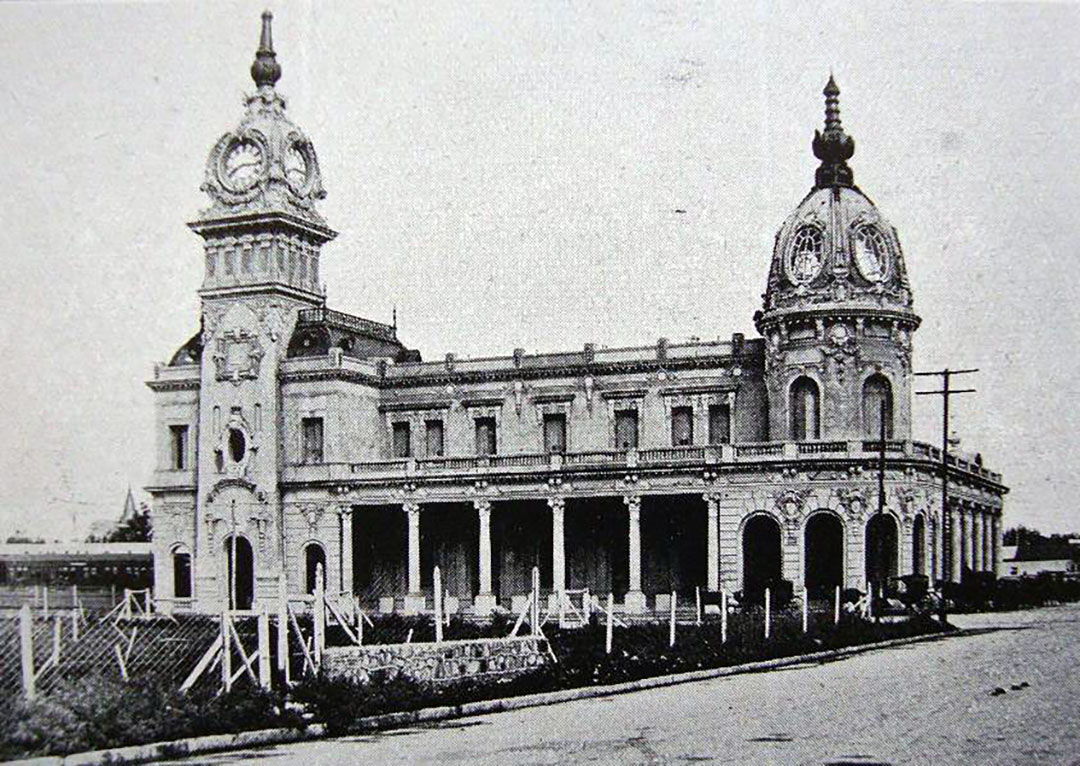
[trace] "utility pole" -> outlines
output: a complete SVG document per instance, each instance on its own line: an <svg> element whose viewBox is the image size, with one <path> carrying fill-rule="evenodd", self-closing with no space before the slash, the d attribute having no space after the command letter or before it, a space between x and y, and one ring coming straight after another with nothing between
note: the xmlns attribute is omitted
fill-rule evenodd
<svg viewBox="0 0 1080 766"><path fill-rule="evenodd" d="M977 389L952 389L950 385L952 376L979 372L978 368L957 370L945 369L937 371L916 372L914 376L939 376L942 380L942 389L935 391L918 391L915 395L937 395L942 397L943 407L941 457L942 495L942 590L939 608L939 618L943 625L947 617L947 611L945 595L945 584L951 579L952 559L951 528L951 515L948 509L948 446L950 397L953 395L974 393Z"/></svg>
<svg viewBox="0 0 1080 766"><path fill-rule="evenodd" d="M884 540L885 473L886 453L886 401L883 397L880 403L879 422L878 489L876 549L876 591L874 595L875 621L880 621L881 606L888 575L888 568L885 561Z"/></svg>

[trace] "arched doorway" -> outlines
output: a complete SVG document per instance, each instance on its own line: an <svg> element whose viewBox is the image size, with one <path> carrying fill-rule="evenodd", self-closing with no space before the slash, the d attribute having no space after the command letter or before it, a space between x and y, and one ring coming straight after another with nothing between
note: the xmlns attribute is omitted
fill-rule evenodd
<svg viewBox="0 0 1080 766"><path fill-rule="evenodd" d="M305 591L310 594L314 593L318 579L318 570L321 565L322 583L324 589L327 581L326 565L326 555L322 546L315 542L306 544L304 551L305 569Z"/></svg>
<svg viewBox="0 0 1080 766"><path fill-rule="evenodd" d="M825 512L819 512L811 515L807 522L804 535L805 577L805 586L811 598L819 599L831 597L837 586L843 587L844 543L844 531L842 523L835 515Z"/></svg>
<svg viewBox="0 0 1080 766"><path fill-rule="evenodd" d="M230 609L248 610L252 608L254 593L254 567L252 547L246 538L238 535L228 537L225 541L225 550L227 561L227 570L228 582L232 584L229 601ZM235 567L234 564L234 548L235 550Z"/></svg>
<svg viewBox="0 0 1080 766"><path fill-rule="evenodd" d="M926 527L925 520L922 514L917 514L913 520L912 529L912 566L914 574L922 575L927 574L926 567Z"/></svg>
<svg viewBox="0 0 1080 766"><path fill-rule="evenodd" d="M874 513L866 526L866 549L865 553L867 582L872 584L882 582L898 575L898 542L899 538L896 520L890 513Z"/></svg>
<svg viewBox="0 0 1080 766"><path fill-rule="evenodd" d="M743 558L743 592L749 597L762 592L768 584L781 578L781 529L779 523L769 515L759 514L750 518L745 525L743 532L742 546Z"/></svg>

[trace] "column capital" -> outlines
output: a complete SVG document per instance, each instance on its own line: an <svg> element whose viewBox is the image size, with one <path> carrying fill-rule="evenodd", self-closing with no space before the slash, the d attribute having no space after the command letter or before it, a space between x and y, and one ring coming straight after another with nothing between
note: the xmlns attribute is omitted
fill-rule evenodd
<svg viewBox="0 0 1080 766"><path fill-rule="evenodd" d="M492 501L487 499L478 499L473 501L474 509L480 514L490 516L491 511Z"/></svg>
<svg viewBox="0 0 1080 766"><path fill-rule="evenodd" d="M334 508L335 512L343 518L351 516L353 512L352 506L339 504Z"/></svg>
<svg viewBox="0 0 1080 766"><path fill-rule="evenodd" d="M632 513L636 513L640 512L641 504L641 495L624 495L623 500L628 509Z"/></svg>
<svg viewBox="0 0 1080 766"><path fill-rule="evenodd" d="M719 509L719 503L723 496L719 493L713 492L708 492L703 494L703 498L707 506L707 511L710 517L718 515Z"/></svg>
<svg viewBox="0 0 1080 766"><path fill-rule="evenodd" d="M401 505L404 512L411 516L419 513L421 507L419 502L413 501L406 501Z"/></svg>
<svg viewBox="0 0 1080 766"><path fill-rule="evenodd" d="M562 512L565 507L565 498L560 496L555 496L547 498L547 503L553 512Z"/></svg>

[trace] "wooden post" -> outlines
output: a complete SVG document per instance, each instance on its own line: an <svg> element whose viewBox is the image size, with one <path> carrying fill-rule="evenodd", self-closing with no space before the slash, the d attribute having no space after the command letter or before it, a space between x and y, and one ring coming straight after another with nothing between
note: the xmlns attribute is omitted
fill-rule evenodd
<svg viewBox="0 0 1080 766"><path fill-rule="evenodd" d="M132 615L131 608L131 589L125 588L123 592L123 597L124 599L122 611L124 619L130 619Z"/></svg>
<svg viewBox="0 0 1080 766"><path fill-rule="evenodd" d="M76 608L71 614L72 640L77 642L79 639L79 614Z"/></svg>
<svg viewBox="0 0 1080 766"><path fill-rule="evenodd" d="M434 609L435 637L435 643L441 643L443 639L442 608L442 593L441 570L437 565L433 572Z"/></svg>
<svg viewBox="0 0 1080 766"><path fill-rule="evenodd" d="M840 608L841 590L839 585L835 586L834 609L834 625L838 625L840 620Z"/></svg>
<svg viewBox="0 0 1080 766"><path fill-rule="evenodd" d="M265 603L261 607L257 622L258 634L259 676L260 687L269 690L271 686L269 619Z"/></svg>
<svg viewBox="0 0 1080 766"><path fill-rule="evenodd" d="M770 638L771 604L771 592L769 587L765 588L764 613L764 636L766 640Z"/></svg>
<svg viewBox="0 0 1080 766"><path fill-rule="evenodd" d="M20 608L20 622L19 626L22 679L22 686L23 692L27 699L32 699L36 696L33 648L33 619L31 609L27 603Z"/></svg>
<svg viewBox="0 0 1080 766"><path fill-rule="evenodd" d="M326 615L325 604L325 587L323 579L324 573L320 562L316 567L316 578L313 608L314 638L314 658L317 669L321 664L322 651L325 647L325 626Z"/></svg>
<svg viewBox="0 0 1080 766"><path fill-rule="evenodd" d="M727 638L728 615L727 598L726 590L722 589L721 592L721 642L726 644Z"/></svg>
<svg viewBox="0 0 1080 766"><path fill-rule="evenodd" d="M279 573L278 582L277 631L277 669L283 672L286 682L290 682L288 669L289 661L288 652L288 615L287 586L285 573Z"/></svg>
<svg viewBox="0 0 1080 766"><path fill-rule="evenodd" d="M533 596L532 600L531 623L531 634L533 637L540 635L540 627L539 622L540 608L539 604L540 598L540 576L538 567L533 567L532 574L532 592Z"/></svg>
<svg viewBox="0 0 1080 766"><path fill-rule="evenodd" d="M78 596L78 585L74 583L71 587L72 599L72 606L73 610L77 610L79 601Z"/></svg>
<svg viewBox="0 0 1080 766"><path fill-rule="evenodd" d="M54 618L53 644L52 661L54 666L59 665L62 645L62 615L56 614Z"/></svg>
<svg viewBox="0 0 1080 766"><path fill-rule="evenodd" d="M809 594L808 590L804 589L802 604L802 631L804 634L808 632L808 608Z"/></svg>
<svg viewBox="0 0 1080 766"><path fill-rule="evenodd" d="M613 594L609 592L607 600L607 613L606 636L605 642L606 654L610 654L612 649L613 631Z"/></svg>
<svg viewBox="0 0 1080 766"><path fill-rule="evenodd" d="M49 613L49 587L46 583L43 588L43 616L48 619Z"/></svg>
<svg viewBox="0 0 1080 766"><path fill-rule="evenodd" d="M354 610L356 615L357 631L357 639L358 645L363 645L365 616L359 605L359 597L354 595L353 600Z"/></svg>
<svg viewBox="0 0 1080 766"><path fill-rule="evenodd" d="M223 609L221 616L222 663L222 673L223 687L225 692L231 691L232 679L232 644L229 629L229 614L227 609Z"/></svg>
<svg viewBox="0 0 1080 766"><path fill-rule="evenodd" d="M864 617L868 617L874 615L874 606L873 585L868 585L867 591Z"/></svg>
<svg viewBox="0 0 1080 766"><path fill-rule="evenodd" d="M676 629L676 606L677 596L675 591L672 591L671 598L671 602L669 626L669 646L673 647L675 645Z"/></svg>
<svg viewBox="0 0 1080 766"><path fill-rule="evenodd" d="M701 625L702 617L701 590L699 585L695 587L696 605L696 624L700 626Z"/></svg>
<svg viewBox="0 0 1080 766"><path fill-rule="evenodd" d="M115 583L110 583L110 607L116 605L116 588Z"/></svg>

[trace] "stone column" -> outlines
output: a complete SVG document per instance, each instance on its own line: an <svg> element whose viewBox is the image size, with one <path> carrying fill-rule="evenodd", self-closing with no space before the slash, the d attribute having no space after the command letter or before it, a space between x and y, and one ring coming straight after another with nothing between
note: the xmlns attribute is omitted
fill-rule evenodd
<svg viewBox="0 0 1080 766"><path fill-rule="evenodd" d="M561 497L552 497L547 500L552 516L552 589L557 598L566 591L564 528L565 499Z"/></svg>
<svg viewBox="0 0 1080 766"><path fill-rule="evenodd" d="M405 614L419 614L426 606L426 600L421 591L420 546L420 504L415 502L407 502L403 504L403 509L407 515L408 523L408 593L405 598Z"/></svg>
<svg viewBox="0 0 1080 766"><path fill-rule="evenodd" d="M950 556L948 579L952 582L959 582L962 562L962 517L958 505L953 504L948 510L950 521L950 532L951 540L946 543L950 546L949 552Z"/></svg>
<svg viewBox="0 0 1080 766"><path fill-rule="evenodd" d="M473 505L478 514L479 526L479 592L474 601L474 613L485 616L492 614L496 600L492 592L492 574L491 525L491 502L487 500L476 500Z"/></svg>
<svg viewBox="0 0 1080 766"><path fill-rule="evenodd" d="M989 508L985 508L983 518L983 543L984 555L983 560L984 570L992 573L996 571L993 555L992 534L993 517Z"/></svg>
<svg viewBox="0 0 1080 766"><path fill-rule="evenodd" d="M992 551L993 571L1000 577L1002 532L1000 522L1000 511L993 511L991 518L991 543Z"/></svg>
<svg viewBox="0 0 1080 766"><path fill-rule="evenodd" d="M640 496L624 496L623 500L628 509L629 523L628 543L629 547L629 581L628 592L625 597L624 608L627 613L643 613L646 608L646 599L641 587L641 552L640 519L641 500Z"/></svg>
<svg viewBox="0 0 1080 766"><path fill-rule="evenodd" d="M977 507L972 510L972 569L977 572L984 571L983 558L982 539L983 535L982 526L982 516L981 509Z"/></svg>
<svg viewBox="0 0 1080 766"><path fill-rule="evenodd" d="M340 506L339 510L340 518L340 588L343 593L353 594L353 509L348 506Z"/></svg>
<svg viewBox="0 0 1080 766"><path fill-rule="evenodd" d="M959 565L957 581L962 578L964 570L970 567L969 529L970 525L966 507L962 503L957 506L957 516L958 520L957 527L960 546Z"/></svg>
<svg viewBox="0 0 1080 766"><path fill-rule="evenodd" d="M719 588L719 531L718 527L719 507L719 499L716 495L706 494L704 498L707 506L707 574L706 587L709 592L717 592Z"/></svg>

